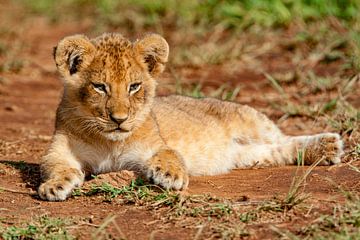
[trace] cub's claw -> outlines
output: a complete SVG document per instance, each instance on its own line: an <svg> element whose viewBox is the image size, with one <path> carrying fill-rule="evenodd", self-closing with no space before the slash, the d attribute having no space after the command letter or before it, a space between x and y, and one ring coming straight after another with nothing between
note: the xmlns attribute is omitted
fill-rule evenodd
<svg viewBox="0 0 360 240"><path fill-rule="evenodd" d="M183 161L173 152L170 150L166 150L159 153L153 157L150 161L150 165L148 169L146 174L148 179L153 179L154 183L159 185L163 187L168 190L171 189L177 190L181 190L187 188L189 180Z"/></svg>
<svg viewBox="0 0 360 240"><path fill-rule="evenodd" d="M160 167L156 167L154 168L150 168L148 171L147 176L148 178L153 180L155 184L157 184L163 187L168 190L171 189L177 190L181 190L187 188L188 184L188 178L187 174L180 172L172 172L168 170L162 169Z"/></svg>
<svg viewBox="0 0 360 240"><path fill-rule="evenodd" d="M79 178L74 176L74 177L55 178L47 180L47 181L41 184L38 190L38 193L41 199L51 201L63 201L70 195L72 190L76 187L81 185L83 181Z"/></svg>

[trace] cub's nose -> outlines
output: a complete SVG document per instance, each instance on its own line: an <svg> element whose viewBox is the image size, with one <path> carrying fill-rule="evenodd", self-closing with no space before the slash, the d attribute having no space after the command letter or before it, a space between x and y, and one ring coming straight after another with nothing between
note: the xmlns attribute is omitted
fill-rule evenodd
<svg viewBox="0 0 360 240"><path fill-rule="evenodd" d="M128 119L128 115L124 114L120 114L110 113L109 116L111 120L120 125L122 123Z"/></svg>

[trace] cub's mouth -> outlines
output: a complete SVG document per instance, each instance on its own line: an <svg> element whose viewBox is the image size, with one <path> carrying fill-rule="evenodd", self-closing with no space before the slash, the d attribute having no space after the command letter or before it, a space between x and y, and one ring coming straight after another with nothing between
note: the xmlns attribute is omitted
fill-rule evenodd
<svg viewBox="0 0 360 240"><path fill-rule="evenodd" d="M106 126L104 130L103 131L103 132L108 133L127 133L131 131L132 130L128 127L123 126L123 124L108 124L110 125Z"/></svg>
<svg viewBox="0 0 360 240"><path fill-rule="evenodd" d="M130 130L123 128L122 128L119 126L109 131L110 132L122 133L122 132L126 133L130 131Z"/></svg>

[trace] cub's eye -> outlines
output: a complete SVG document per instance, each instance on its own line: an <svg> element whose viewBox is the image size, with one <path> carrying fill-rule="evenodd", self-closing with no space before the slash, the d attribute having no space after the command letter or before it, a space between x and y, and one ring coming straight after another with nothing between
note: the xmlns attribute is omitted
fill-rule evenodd
<svg viewBox="0 0 360 240"><path fill-rule="evenodd" d="M106 86L104 84L100 83L92 83L93 88L98 92L102 93L106 93L107 92L106 90Z"/></svg>
<svg viewBox="0 0 360 240"><path fill-rule="evenodd" d="M140 89L141 85L141 83L134 83L130 85L129 89L129 93L131 94L136 92Z"/></svg>

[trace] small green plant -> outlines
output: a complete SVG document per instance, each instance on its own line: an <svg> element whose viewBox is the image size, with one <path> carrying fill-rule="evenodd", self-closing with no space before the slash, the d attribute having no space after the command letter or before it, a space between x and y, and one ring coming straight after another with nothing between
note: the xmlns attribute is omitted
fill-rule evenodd
<svg viewBox="0 0 360 240"><path fill-rule="evenodd" d="M257 209L255 210L254 210L246 212L240 214L239 218L241 222L247 223L255 221L258 219L258 215L259 213Z"/></svg>
<svg viewBox="0 0 360 240"><path fill-rule="evenodd" d="M32 223L24 224L21 226L4 226L0 225L0 235L4 240L27 239L53 239L70 240L75 238L68 232L67 227L73 223L66 219L54 218L50 218L45 216L31 222Z"/></svg>
<svg viewBox="0 0 360 240"><path fill-rule="evenodd" d="M298 176L298 172L300 168L300 167L304 165L304 154L306 150L304 149L305 150L300 149L298 152L297 162L298 164L295 175L293 179L288 192L285 198L282 202L282 208L285 210L289 210L303 202L310 196L306 194L305 194L300 191L307 178L314 169L323 159L320 159L316 161L310 166L306 169L306 170L302 175Z"/></svg>
<svg viewBox="0 0 360 240"><path fill-rule="evenodd" d="M192 97L197 98L201 98L205 97L205 95L202 91L202 85L199 83L193 86L188 89L185 89L187 88L181 90L181 94L183 95Z"/></svg>
<svg viewBox="0 0 360 240"><path fill-rule="evenodd" d="M212 203L210 199L209 202L204 201L202 204L196 204L196 201L200 199L206 199L206 196L188 196L190 197L185 197L182 204L177 206L177 207L174 212L178 217L182 216L195 217L202 217L213 218L211 217L220 218L230 215L234 212L234 210L231 204L232 203L226 203L218 202Z"/></svg>
<svg viewBox="0 0 360 240"><path fill-rule="evenodd" d="M157 209L165 207L170 207L169 214L176 217L184 216L193 217L213 217L220 218L224 216L232 214L234 211L231 202L226 201L212 197L208 195L196 195L184 196L178 193L167 191L155 185L145 185L143 181L139 178L131 183L129 186L125 186L121 188L117 188L107 183L92 186L91 189L83 194L88 196L96 194L103 194L105 201L112 201L115 199L126 204L132 204L143 205L153 209Z"/></svg>
<svg viewBox="0 0 360 240"><path fill-rule="evenodd" d="M289 190L285 198L274 197L273 199L264 201L259 203L257 208L248 212L240 213L240 219L242 222L246 222L258 220L261 216L261 212L265 211L278 212L282 212L286 213L302 203L309 198L309 194L304 194L301 190L302 185L303 185L309 175L312 171L319 163L321 159L317 161L309 167L306 170L301 176L297 173L304 164L303 159L303 151L299 151L297 159L298 166L296 170L295 175L292 180Z"/></svg>
<svg viewBox="0 0 360 240"><path fill-rule="evenodd" d="M99 185L93 185L90 190L84 193L84 194L88 196L96 194L103 194L106 201L110 202L119 196L123 197L119 200L125 203L131 203L141 205L151 204L153 207L169 206L175 203L179 199L179 194L173 193L165 190L156 185L146 185L142 179L138 177L138 179L132 181L130 185L119 188L115 187L110 184L106 183Z"/></svg>
<svg viewBox="0 0 360 240"><path fill-rule="evenodd" d="M81 189L77 188L73 190L71 195L75 197L78 196L82 196L82 192Z"/></svg>
<svg viewBox="0 0 360 240"><path fill-rule="evenodd" d="M181 95L190 96L196 98L212 97L227 101L234 101L238 95L240 91L240 87L231 88L231 87L226 84L221 85L221 86L207 94L205 93L203 89L202 84L199 83L194 85L189 86L185 86L181 84L178 84L176 89L176 93Z"/></svg>
<svg viewBox="0 0 360 240"><path fill-rule="evenodd" d="M227 101L234 101L238 95L240 91L240 87L236 87L232 89L226 84L223 84L217 89L213 91L210 95L210 97L212 97Z"/></svg>

